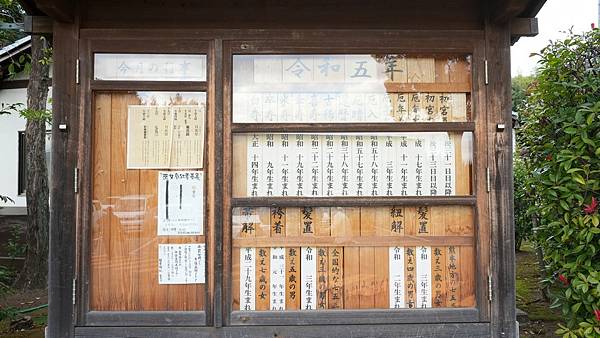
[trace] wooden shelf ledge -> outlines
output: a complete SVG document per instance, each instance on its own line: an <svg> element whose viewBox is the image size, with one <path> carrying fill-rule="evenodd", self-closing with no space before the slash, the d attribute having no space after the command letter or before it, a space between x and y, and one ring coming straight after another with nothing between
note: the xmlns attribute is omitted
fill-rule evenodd
<svg viewBox="0 0 600 338"><path fill-rule="evenodd" d="M384 197L380 196L378 197L254 197L232 198L232 206L235 207L358 207L363 206L367 207L372 206L422 206L445 205L475 205L477 200L475 196L430 196L408 197Z"/></svg>
<svg viewBox="0 0 600 338"><path fill-rule="evenodd" d="M322 247L363 247L426 246L474 246L474 236L343 236L339 237L321 236L281 236L283 237L245 238L233 239L233 248L256 247L305 247L309 246Z"/></svg>
<svg viewBox="0 0 600 338"><path fill-rule="evenodd" d="M234 123L232 126L232 132L237 133L298 133L302 132L306 133L357 132L455 132L475 131L475 122L374 122L372 123Z"/></svg>
<svg viewBox="0 0 600 338"><path fill-rule="evenodd" d="M383 94L383 86L387 94L404 93L446 93L450 94L457 93L471 93L472 87L471 82L410 83L390 82L385 82L382 87L381 83L362 84L346 83L318 83L278 84L254 84L246 86L233 87L235 94L242 93L334 93L338 92L351 93L379 93Z"/></svg>

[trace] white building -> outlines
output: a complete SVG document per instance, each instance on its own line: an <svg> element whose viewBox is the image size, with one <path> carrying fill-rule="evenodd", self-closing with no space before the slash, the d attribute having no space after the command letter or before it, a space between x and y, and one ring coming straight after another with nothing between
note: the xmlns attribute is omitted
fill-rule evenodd
<svg viewBox="0 0 600 338"><path fill-rule="evenodd" d="M15 202L0 202L0 216L11 216L26 215L25 181L26 177L26 170L24 160L25 140L24 135L26 120L16 112L9 114L0 114L0 195L7 196ZM26 89L28 81L26 74L12 78L8 74L7 68L14 60L18 60L19 56L30 51L31 44L29 35L0 50L0 73L0 111L5 111L13 104L22 104L21 109L25 108L27 95ZM48 161L50 152L50 129L48 125L48 129L46 148Z"/></svg>

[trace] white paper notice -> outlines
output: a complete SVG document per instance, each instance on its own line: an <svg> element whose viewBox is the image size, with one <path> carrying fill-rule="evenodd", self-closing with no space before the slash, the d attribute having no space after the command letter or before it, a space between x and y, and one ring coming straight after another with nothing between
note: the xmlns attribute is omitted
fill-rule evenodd
<svg viewBox="0 0 600 338"><path fill-rule="evenodd" d="M203 185L204 180L202 171L159 171L158 176L158 221L157 227L159 236L168 235L203 235L203 215L204 205L203 196L204 192Z"/></svg>
<svg viewBox="0 0 600 338"><path fill-rule="evenodd" d="M410 191L409 188L409 170L410 168L408 159L409 155L408 139L405 135L398 138L397 145L397 170L399 181L399 191L396 195L403 196L408 196Z"/></svg>
<svg viewBox="0 0 600 338"><path fill-rule="evenodd" d="M278 151L279 159L278 163L280 167L276 169L277 180L279 183L278 188L279 194L278 192L277 196L287 196L292 194L293 188L291 184L291 178L292 174L291 171L293 167L292 163L293 159L290 155L290 139L288 134L279 134L275 139L279 146Z"/></svg>
<svg viewBox="0 0 600 338"><path fill-rule="evenodd" d="M438 179L440 171L441 165L441 158L440 149L442 145L441 139L438 135L434 134L428 142L427 162L429 166L427 174L429 183L428 188L429 192L428 195L433 196L440 195L442 191L438 185Z"/></svg>
<svg viewBox="0 0 600 338"><path fill-rule="evenodd" d="M255 310L255 288L256 254L255 248L241 248L240 251L240 310L250 311L251 310Z"/></svg>
<svg viewBox="0 0 600 338"><path fill-rule="evenodd" d="M405 269L404 264L404 247L390 247L389 250L389 300L390 308L405 308L404 276Z"/></svg>
<svg viewBox="0 0 600 338"><path fill-rule="evenodd" d="M443 163L443 181L444 187L443 194L447 196L455 195L455 187L456 183L455 172L455 157L454 144L451 138L447 137L444 140L443 150L444 149L442 161Z"/></svg>
<svg viewBox="0 0 600 338"><path fill-rule="evenodd" d="M286 283L285 282L286 278L285 261L285 248L271 248L270 253L270 303L270 310L285 310L286 301L285 300Z"/></svg>
<svg viewBox="0 0 600 338"><path fill-rule="evenodd" d="M431 247L416 247L416 270L417 276L416 281L417 283L416 308L430 308L432 305L432 299L431 260Z"/></svg>
<svg viewBox="0 0 600 338"><path fill-rule="evenodd" d="M414 196L423 196L426 186L424 183L425 179L426 161L426 137L417 136L411 141L412 147L411 151L413 151L416 157L414 161L410 163L413 174L415 175L412 177L414 181Z"/></svg>
<svg viewBox="0 0 600 338"><path fill-rule="evenodd" d="M301 301L301 309L305 310L316 309L316 303L316 249L311 247L302 247L301 250L301 292L302 296Z"/></svg>
<svg viewBox="0 0 600 338"><path fill-rule="evenodd" d="M369 145L366 149L370 152L367 155L367 167L370 169L368 174L369 178L368 180L370 184L369 191L369 196L377 196L381 194L382 180L382 175L381 175L383 166L382 164L381 151L382 147L380 145L379 137L373 134L368 141Z"/></svg>
<svg viewBox="0 0 600 338"><path fill-rule="evenodd" d="M296 134L292 140L290 140L290 144L292 144L290 151L292 159L292 173L290 176L290 183L294 182L292 187L294 196L304 196L305 192L305 187L309 185L305 182L306 175L305 175L307 164L308 142L309 135L300 134Z"/></svg>
<svg viewBox="0 0 600 338"><path fill-rule="evenodd" d="M381 184L380 191L381 191L380 195L389 196L393 196L399 194L399 184L397 184L396 171L399 166L397 164L397 159L395 155L395 151L396 147L395 143L396 139L390 136L388 136L383 139L384 144L381 156L382 156L383 167L379 170L383 170L383 181L379 183Z"/></svg>
<svg viewBox="0 0 600 338"><path fill-rule="evenodd" d="M334 142L335 161L336 165L334 173L334 194L337 196L350 196L355 186L352 173L351 138L347 135L340 135L335 137Z"/></svg>
<svg viewBox="0 0 600 338"><path fill-rule="evenodd" d="M205 243L197 244L159 244L158 249L158 270L159 284L200 284L205 283Z"/></svg>
<svg viewBox="0 0 600 338"><path fill-rule="evenodd" d="M334 192L335 174L336 170L339 166L339 163L336 162L336 149L334 145L335 139L334 135L325 135L322 139L323 149L324 153L322 161L323 165L322 169L323 177L322 185L323 184L322 194L325 196L334 196Z"/></svg>
<svg viewBox="0 0 600 338"><path fill-rule="evenodd" d="M202 168L203 164L204 142L204 128L205 104L199 106L193 105L159 106L128 105L127 148L127 169L189 169Z"/></svg>
<svg viewBox="0 0 600 338"><path fill-rule="evenodd" d="M249 173L247 177L247 189L249 196L255 197L257 196L261 196L260 193L262 188L260 184L263 177L263 170L262 149L260 141L261 135L259 134L248 135L247 143L248 145L247 157L248 155L248 167Z"/></svg>
<svg viewBox="0 0 600 338"><path fill-rule="evenodd" d="M310 165L309 174L310 178L306 181L310 183L308 196L322 196L322 175L323 171L322 164L322 144L320 135L310 135L310 150L308 162Z"/></svg>
<svg viewBox="0 0 600 338"><path fill-rule="evenodd" d="M277 166L278 161L277 150L276 152L277 147L274 138L274 134L265 134L264 141L265 141L263 155L263 160L264 164L263 171L263 175L265 187L265 192L266 196L273 196L275 193L277 177L275 170ZM259 179L259 184L262 184L263 180Z"/></svg>
<svg viewBox="0 0 600 338"><path fill-rule="evenodd" d="M368 136L355 135L352 144L352 170L354 174L350 183L353 186L357 188L354 196L368 196L371 192L371 177L370 173L371 171L370 162L371 143Z"/></svg>
<svg viewBox="0 0 600 338"><path fill-rule="evenodd" d="M454 168L455 156L454 144L446 133L398 133L393 135L367 134L251 134L247 135L247 193L248 197L273 196L329 196L429 196L454 195L456 181Z"/></svg>

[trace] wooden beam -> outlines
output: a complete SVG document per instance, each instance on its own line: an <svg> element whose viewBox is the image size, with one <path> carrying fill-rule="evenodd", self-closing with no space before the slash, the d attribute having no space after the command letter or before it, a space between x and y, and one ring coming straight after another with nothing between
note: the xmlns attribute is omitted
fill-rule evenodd
<svg viewBox="0 0 600 338"><path fill-rule="evenodd" d="M72 23L74 18L74 0L35 0L38 9L53 19L59 22L68 23Z"/></svg>
<svg viewBox="0 0 600 338"><path fill-rule="evenodd" d="M400 123L379 123L375 122L373 123L282 123L272 124L250 123L236 123L231 126L234 133L260 133L264 132L271 133L291 133L295 132L302 133L329 132L416 132L426 130L429 132L471 131L475 130L475 122L422 122Z"/></svg>
<svg viewBox="0 0 600 338"><path fill-rule="evenodd" d="M510 22L512 18L519 16L525 9L529 6L530 0L497 0L491 2L489 9L489 18L490 22L498 24L502 24Z"/></svg>
<svg viewBox="0 0 600 338"><path fill-rule="evenodd" d="M27 80L4 80L0 81L0 89L12 89L23 88L27 88L29 81Z"/></svg>
<svg viewBox="0 0 600 338"><path fill-rule="evenodd" d="M539 12L546 2L546 0L531 0L528 6L525 10L526 11L522 12L520 16L525 17L535 17L537 14Z"/></svg>
<svg viewBox="0 0 600 338"><path fill-rule="evenodd" d="M535 36L539 33L538 24L538 18L513 18L510 23L511 33L511 44L514 44L519 38L524 36L527 37L531 37Z"/></svg>
<svg viewBox="0 0 600 338"><path fill-rule="evenodd" d="M53 25L53 21L50 17L46 16L24 16L24 32L29 34L36 35L47 35L52 34Z"/></svg>
<svg viewBox="0 0 600 338"><path fill-rule="evenodd" d="M399 197L378 196L376 197L252 197L236 198L232 199L232 206L237 207L317 207L321 206L325 207L364 206L420 206L443 205L474 205L476 202L476 198L472 196L423 196Z"/></svg>
<svg viewBox="0 0 600 338"><path fill-rule="evenodd" d="M276 325L258 326L240 325L229 327L219 328L209 327L200 329L196 327L76 327L75 332L75 337L135 337L158 338L168 337L191 338L209 338L228 337L232 338L251 337L272 337L276 336L291 337L319 338L324 336L333 337L399 337L400 333L404 337L447 337L451 336L477 338L489 337L489 323L464 323L464 316L455 316L456 320L461 322L440 324L442 316L434 314L428 316L413 308L399 316L398 311L380 311L375 315L368 317L361 311L356 311L356 317L361 319L370 318L375 321L383 321L382 317L390 318L397 321L404 321L412 324L366 325L356 325L352 324L332 325L331 314L332 310L324 311L305 311L322 322L328 319L327 325L283 325L278 321ZM278 312L276 316L269 314L271 321L275 321L279 317L296 316L295 321L297 322L298 312L283 311ZM246 316L238 316L240 323L247 317L261 317L261 311L248 311L253 313ZM413 323L418 320L426 318L434 319L437 321L425 325ZM440 311L432 309L425 309L422 311ZM468 312L472 309L464 309L461 313Z"/></svg>
<svg viewBox="0 0 600 338"><path fill-rule="evenodd" d="M43 15L43 14L37 7L34 0L18 0L19 3L25 12L26 14L31 15Z"/></svg>
<svg viewBox="0 0 600 338"><path fill-rule="evenodd" d="M515 18L511 20L511 36L535 36L539 33L538 24L538 18Z"/></svg>

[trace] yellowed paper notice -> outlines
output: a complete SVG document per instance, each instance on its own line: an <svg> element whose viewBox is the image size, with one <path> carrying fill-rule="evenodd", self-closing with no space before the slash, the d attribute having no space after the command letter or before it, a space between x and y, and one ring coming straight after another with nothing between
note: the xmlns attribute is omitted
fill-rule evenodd
<svg viewBox="0 0 600 338"><path fill-rule="evenodd" d="M153 106L131 105L128 108L127 162L127 169L146 169L150 168L163 169L201 169L203 165L204 139L204 121L205 111L204 106L190 105L164 106Z"/></svg>

